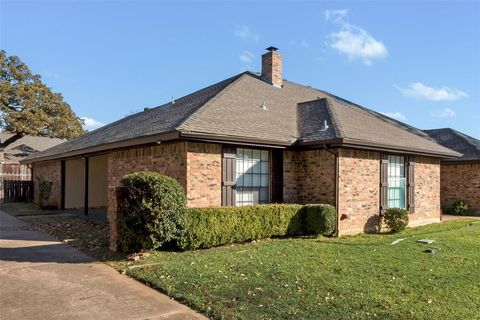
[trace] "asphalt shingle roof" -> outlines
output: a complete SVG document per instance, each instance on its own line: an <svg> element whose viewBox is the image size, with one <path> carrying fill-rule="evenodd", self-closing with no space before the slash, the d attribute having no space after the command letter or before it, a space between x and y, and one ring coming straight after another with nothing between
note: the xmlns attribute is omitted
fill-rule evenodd
<svg viewBox="0 0 480 320"><path fill-rule="evenodd" d="M463 156L453 160L458 161L480 161L480 140L474 138L463 133L450 128L444 128L440 129L423 130L438 143L446 147L456 151L463 154Z"/></svg>
<svg viewBox="0 0 480 320"><path fill-rule="evenodd" d="M25 135L19 139L8 145L7 145L3 151L4 153L4 160L12 162L17 162L30 155L35 154L55 146L66 141L67 140L62 139L38 136ZM0 141L4 141L8 139L13 136L13 134L4 132L0 132Z"/></svg>
<svg viewBox="0 0 480 320"><path fill-rule="evenodd" d="M78 150L83 150L91 147L103 145L156 134L174 131L179 124L187 117L196 111L200 106L204 105L207 101L220 92L241 75L237 75L183 97L172 102L131 115L61 144L47 150L40 154L32 155L29 160L57 155Z"/></svg>
<svg viewBox="0 0 480 320"><path fill-rule="evenodd" d="M375 144L403 150L414 150L436 155L457 156L455 152L437 144L422 131L323 91L284 80L282 89L275 87L265 82L255 73L245 72L179 99L174 103L170 103L129 116L38 154L31 156L28 161L59 157L68 152L82 154L83 151L96 146L96 152L103 147L106 151L111 143L170 132L178 132L182 134L200 134L224 137L240 142L246 139L254 139L280 145L289 145L319 142L334 139L348 139L362 145ZM327 119L328 130L320 130Z"/></svg>

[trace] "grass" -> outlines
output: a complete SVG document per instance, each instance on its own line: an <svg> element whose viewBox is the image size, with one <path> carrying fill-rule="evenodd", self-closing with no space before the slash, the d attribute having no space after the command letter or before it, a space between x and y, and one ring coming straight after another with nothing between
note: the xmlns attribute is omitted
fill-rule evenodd
<svg viewBox="0 0 480 320"><path fill-rule="evenodd" d="M364 235L341 238L304 238L267 240L190 252L152 252L149 257L138 262L111 262L114 267L213 318L220 319L368 319L372 318L389 319L480 319L480 221L461 220L412 229L396 235ZM435 243L429 246L414 241L423 238L435 239ZM436 254L422 252L429 247L439 248ZM400 238L407 238L397 244L391 245L393 241Z"/></svg>

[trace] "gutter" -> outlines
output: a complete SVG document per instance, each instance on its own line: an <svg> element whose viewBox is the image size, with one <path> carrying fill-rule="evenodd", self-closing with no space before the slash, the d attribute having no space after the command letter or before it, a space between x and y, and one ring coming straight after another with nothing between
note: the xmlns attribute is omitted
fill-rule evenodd
<svg viewBox="0 0 480 320"><path fill-rule="evenodd" d="M450 159L454 159L462 156L462 154L454 151L450 152L430 152L423 149L411 148L394 147L384 144L367 142L348 138L340 138L338 139L334 139L321 142L310 142L304 143L300 142L297 146L301 149L311 149L324 148L325 144L327 144L331 147L338 147L358 149L380 151L384 152L397 153L408 153L408 154L425 156L441 158L448 160L446 158Z"/></svg>
<svg viewBox="0 0 480 320"><path fill-rule="evenodd" d="M480 164L480 159L472 159L468 160L456 159L441 159L440 163L443 164L448 165L452 165L473 164Z"/></svg>
<svg viewBox="0 0 480 320"><path fill-rule="evenodd" d="M340 152L329 149L327 144L324 144L324 150L334 155L335 157L335 178L334 182L335 194L335 206L337 213L336 225L335 232L332 236L338 237L339 233L339 221L340 217L339 212L339 153Z"/></svg>

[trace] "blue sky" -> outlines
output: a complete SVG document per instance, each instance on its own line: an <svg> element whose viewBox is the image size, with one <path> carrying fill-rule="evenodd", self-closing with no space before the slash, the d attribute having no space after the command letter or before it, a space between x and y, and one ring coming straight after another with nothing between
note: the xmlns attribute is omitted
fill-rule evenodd
<svg viewBox="0 0 480 320"><path fill-rule="evenodd" d="M61 93L79 116L89 118L90 129L98 123L108 123L144 108L159 105L245 70L260 71L260 54L270 45L280 48L284 58L284 78L325 90L423 129L451 127L480 139L480 1L370 2L241 2L69 1L36 2L0 0L0 47L10 55L17 55L54 90Z"/></svg>

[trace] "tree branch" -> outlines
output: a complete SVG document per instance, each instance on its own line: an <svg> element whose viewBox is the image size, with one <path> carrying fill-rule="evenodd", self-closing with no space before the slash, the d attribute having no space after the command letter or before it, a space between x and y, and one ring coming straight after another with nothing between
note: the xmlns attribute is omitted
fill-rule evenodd
<svg viewBox="0 0 480 320"><path fill-rule="evenodd" d="M4 141L3 140L0 144L0 150L4 150L7 146L13 143L23 137L26 134L21 133L17 133L12 136Z"/></svg>

